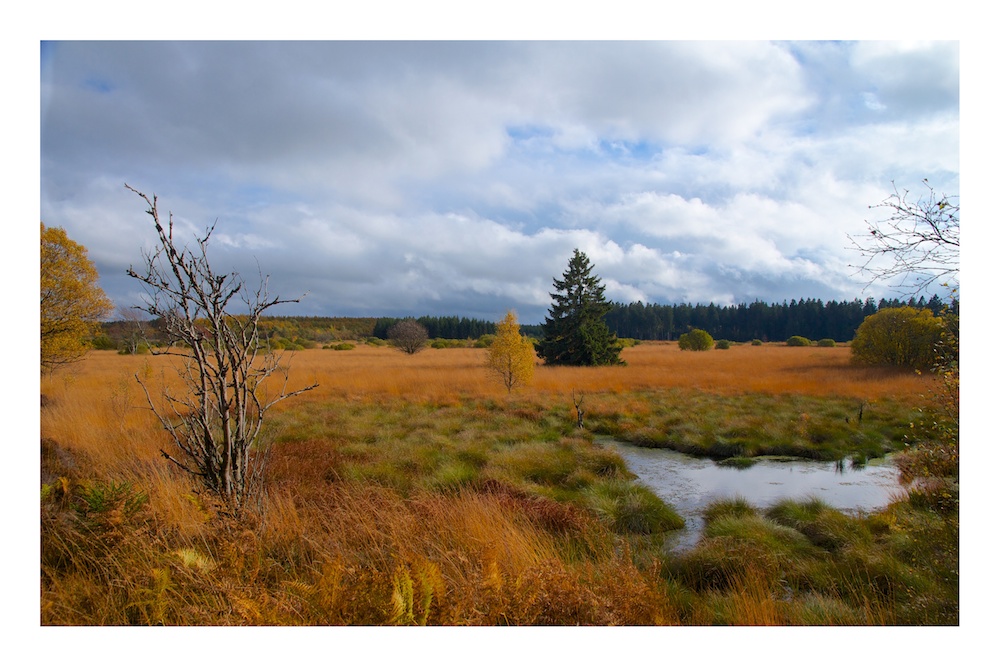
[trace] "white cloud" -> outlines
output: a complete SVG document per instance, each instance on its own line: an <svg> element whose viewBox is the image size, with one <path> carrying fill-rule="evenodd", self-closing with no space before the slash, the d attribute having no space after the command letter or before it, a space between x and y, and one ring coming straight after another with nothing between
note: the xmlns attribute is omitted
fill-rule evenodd
<svg viewBox="0 0 1000 667"><path fill-rule="evenodd" d="M191 237L218 219L212 250L223 264L256 274L258 264L282 295L310 294L299 312L334 314L438 313L499 315L514 307L526 323L542 319L553 277L561 274L574 247L588 252L614 300L674 301L856 297L862 286L851 278L847 235L863 230L868 210L898 184L915 188L925 176L950 193L958 193L958 44L703 42L413 42L275 43L72 42L50 45L43 71L41 218L88 246L114 299L133 294L123 272L154 239L139 200L120 185L125 181L161 196L161 206L175 211L180 232Z"/></svg>

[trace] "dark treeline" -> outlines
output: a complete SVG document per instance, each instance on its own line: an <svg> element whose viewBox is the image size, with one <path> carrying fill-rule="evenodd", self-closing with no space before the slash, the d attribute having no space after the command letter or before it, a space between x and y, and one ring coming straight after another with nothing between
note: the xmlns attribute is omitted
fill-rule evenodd
<svg viewBox="0 0 1000 667"><path fill-rule="evenodd" d="M643 340L674 340L694 328L705 329L715 338L742 342L757 339L764 341L783 341L792 336L802 336L814 340L830 338L840 342L850 341L864 318L882 308L907 305L930 309L937 315L949 305L935 295L932 299L886 300L821 301L816 299L805 299L777 304L767 304L760 301L732 306L676 304L672 305L646 304L639 302L628 304L614 303L605 319L611 331L619 337ZM260 322L261 335L275 343L304 345L344 340L357 340L372 337L388 339L388 328L406 318L386 317L288 317L263 317ZM495 323L487 320L453 316L423 316L415 319L427 329L429 338L472 340L495 332ZM142 339L156 340L162 338L157 322L104 322L102 334L94 344L101 349L121 349ZM543 336L542 324L522 324L522 334L536 338ZM951 302L951 306L957 310L958 302Z"/></svg>
<svg viewBox="0 0 1000 667"><path fill-rule="evenodd" d="M495 323L491 321L453 316L421 316L415 320L427 329L429 338L458 339L477 339L483 335L495 333ZM405 318L396 318L382 317L375 321L372 335L384 339L388 338L388 329Z"/></svg>
<svg viewBox="0 0 1000 667"><path fill-rule="evenodd" d="M607 324L618 336L643 340L674 340L693 328L704 329L715 338L737 341L783 341L792 336L802 336L814 340L829 338L842 342L851 340L864 318L882 308L907 306L931 309L936 316L949 305L935 295L929 301L922 296L904 301L899 299L836 301L823 302L817 299L805 299L777 304L768 304L761 301L730 306L677 304L673 305L644 304L638 301L627 305L616 303L606 317Z"/></svg>
<svg viewBox="0 0 1000 667"><path fill-rule="evenodd" d="M895 299L839 301L823 302L817 299L801 299L797 301L769 304L759 301L731 306L678 304L672 305L648 304L637 302L629 304L615 303L605 319L610 329L620 337L642 340L674 340L693 328L706 329L714 338L738 341L783 341L795 335L815 340L830 338L840 342L850 341L864 318L881 308L906 306L929 308L936 316L949 305L935 295L929 300L922 296L906 300ZM453 316L424 316L415 319L427 329L429 338L462 339L475 339L495 332L495 323L487 320ZM382 317L375 320L370 335L387 339L388 328L405 318ZM542 336L542 324L522 324L522 334L535 337Z"/></svg>

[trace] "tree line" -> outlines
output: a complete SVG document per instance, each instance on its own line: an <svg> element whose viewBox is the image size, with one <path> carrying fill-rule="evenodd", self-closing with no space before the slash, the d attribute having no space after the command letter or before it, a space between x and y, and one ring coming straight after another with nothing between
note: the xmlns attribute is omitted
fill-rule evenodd
<svg viewBox="0 0 1000 667"><path fill-rule="evenodd" d="M461 340L470 339L477 339L482 336L496 334L496 324L491 321L466 317L448 316L423 316L414 319L427 330L427 334L430 338L455 339ZM371 336L383 339L389 339L388 330L394 325L407 318L379 317L375 320Z"/></svg>
<svg viewBox="0 0 1000 667"><path fill-rule="evenodd" d="M755 302L730 306L678 304L612 303L603 318L610 331L620 338L643 340L675 340L692 329L704 329L715 338L736 341L783 341L796 334L814 340L830 338L840 342L850 341L865 318L881 309L905 306L931 310L936 317L949 306L957 313L958 301L946 302L936 296L926 298L905 300L896 299L836 301L823 302L817 299L802 299L779 303ZM485 319L453 316L422 316L417 318L383 317L267 316L259 320L260 338L286 343L327 343L332 341L361 340L373 337L387 340L389 328L406 319L414 319L426 329L429 338L465 340L496 334L496 323ZM117 320L103 323L103 333L95 341L97 348L118 349L134 338L135 321ZM543 324L521 324L521 333L540 340L544 334ZM156 322L146 323L146 334L153 339L158 339Z"/></svg>
<svg viewBox="0 0 1000 667"><path fill-rule="evenodd" d="M909 306L919 309L930 309L936 317L950 305L957 312L957 300L949 304L936 295L928 299L923 296L906 300L884 298L876 302L873 298L823 302L818 299L802 299L769 304L762 301L730 306L681 304L665 305L636 302L628 304L615 303L605 317L608 327L620 337L644 340L676 340L681 335L695 328L707 331L715 338L736 341L783 341L795 335L815 340L827 338L842 342L850 341L864 319L882 309Z"/></svg>
<svg viewBox="0 0 1000 667"><path fill-rule="evenodd" d="M694 328L705 329L715 338L737 341L783 341L796 334L814 340L830 338L840 342L851 341L864 318L882 309L906 306L931 310L936 317L949 307L957 314L958 300L947 302L936 295L928 299L923 296L906 300L883 298L877 301L872 298L824 302L818 299L803 299L774 303L759 301L731 306L679 304L611 303L603 321L618 338L633 338L639 340L674 340ZM375 337L386 339L392 326L408 318L392 317L366 318L313 317L309 318L267 318L260 323L264 331L282 331L288 338L296 335L291 329L297 324L314 332L323 331L337 339L345 337L336 335L349 332L353 338ZM490 320L453 316L424 316L413 319L427 329L429 338L466 340L496 334L496 323ZM543 338L544 324L521 324L521 333L534 338Z"/></svg>

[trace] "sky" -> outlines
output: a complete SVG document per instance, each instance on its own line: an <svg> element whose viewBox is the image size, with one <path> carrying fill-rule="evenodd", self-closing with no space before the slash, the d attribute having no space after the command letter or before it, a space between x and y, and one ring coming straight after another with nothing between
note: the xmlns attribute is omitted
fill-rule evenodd
<svg viewBox="0 0 1000 667"><path fill-rule="evenodd" d="M575 248L587 253L613 302L732 304L810 298L838 300L899 295L888 285L869 286L856 267L864 262L849 240L884 212L870 209L898 187L923 197L925 178L940 193L959 196L959 42L701 41L42 41L40 52L40 215L87 247L108 296L121 307L142 303L142 285L125 275L156 242L145 204L123 184L157 197L161 212L172 212L180 238L191 240L215 223L208 252L213 268L239 271L253 288L266 273L271 293L301 301L273 310L274 314L336 316L455 315L497 320L512 308L523 323L541 323L551 303L552 280L561 276Z"/></svg>

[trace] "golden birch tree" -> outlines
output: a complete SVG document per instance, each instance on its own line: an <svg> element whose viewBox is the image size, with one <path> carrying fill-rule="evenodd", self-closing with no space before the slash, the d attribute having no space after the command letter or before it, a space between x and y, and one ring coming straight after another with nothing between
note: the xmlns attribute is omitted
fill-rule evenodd
<svg viewBox="0 0 1000 667"><path fill-rule="evenodd" d="M99 331L100 319L112 311L113 305L98 284L98 272L88 257L86 248L70 239L62 228L47 227L41 222L40 249L40 363L43 370L49 371L82 358L89 348L89 340Z"/></svg>
<svg viewBox="0 0 1000 667"><path fill-rule="evenodd" d="M487 369L501 381L510 393L517 386L529 384L533 377L536 357L534 346L528 338L520 334L520 326L513 311L508 311L504 319L497 323L494 340L488 350Z"/></svg>

